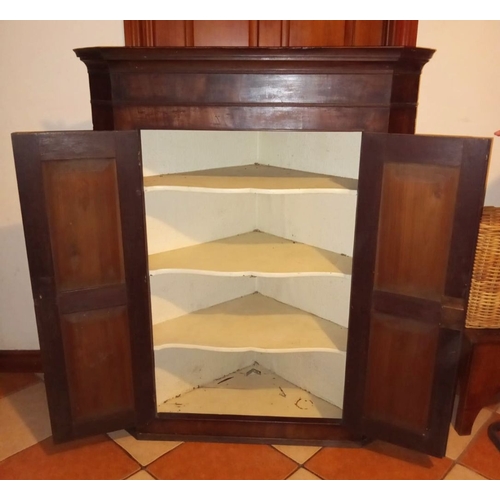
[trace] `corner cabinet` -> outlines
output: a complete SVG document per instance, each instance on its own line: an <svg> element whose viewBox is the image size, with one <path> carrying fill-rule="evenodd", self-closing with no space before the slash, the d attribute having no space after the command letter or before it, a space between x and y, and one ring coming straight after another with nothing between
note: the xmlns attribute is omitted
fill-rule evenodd
<svg viewBox="0 0 500 500"><path fill-rule="evenodd" d="M490 144L488 139L412 135L421 66L432 52L425 49L129 49L95 48L76 51L89 68L94 126L102 131L13 133L13 144L32 285L54 439L61 441L126 427L139 438L330 444L345 440L377 438L439 456L444 454L452 410L468 291L484 194Z"/></svg>

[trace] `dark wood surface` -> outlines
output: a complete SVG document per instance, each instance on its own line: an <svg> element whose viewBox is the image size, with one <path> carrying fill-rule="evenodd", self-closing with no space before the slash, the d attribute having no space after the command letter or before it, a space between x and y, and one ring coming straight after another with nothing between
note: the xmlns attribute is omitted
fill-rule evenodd
<svg viewBox="0 0 500 500"><path fill-rule="evenodd" d="M41 352L38 350L0 350L0 372L9 373L42 373L43 371Z"/></svg>
<svg viewBox="0 0 500 500"><path fill-rule="evenodd" d="M344 421L356 432L418 449L437 456L444 455L451 415L465 309L486 179L490 141L480 139L381 134L363 134L355 238L344 408Z"/></svg>
<svg viewBox="0 0 500 500"><path fill-rule="evenodd" d="M188 414L182 415L161 413L146 426L140 426L133 431L142 439L154 438L189 441L202 441L270 443L313 445L330 445L355 441L361 441L361 436L353 433L344 427L339 419L270 417L252 416Z"/></svg>
<svg viewBox="0 0 500 500"><path fill-rule="evenodd" d="M474 422L481 409L489 405L500 402L500 329L466 329L462 349L462 357L459 374L458 387L458 403L456 412L454 416L454 427L459 435L466 435L471 433Z"/></svg>
<svg viewBox="0 0 500 500"><path fill-rule="evenodd" d="M288 47L297 46L302 47L323 46L416 46L418 21L388 20L227 20L196 21L190 20L129 20L124 22L125 42L126 46L172 47L230 46L249 47Z"/></svg>
<svg viewBox="0 0 500 500"><path fill-rule="evenodd" d="M121 219L127 222L122 225L122 234L124 250L125 278L127 289L128 312L132 358L132 364L136 417L136 424L146 424L156 413L156 393L154 377L154 362L150 297L145 205L143 183L142 155L140 137L139 133L130 134L115 134L114 140L116 155L116 161L119 166L118 187Z"/></svg>
<svg viewBox="0 0 500 500"><path fill-rule="evenodd" d="M64 348L65 362L67 369L68 388L73 422L76 425L129 410L134 408L132 381L130 338L128 323L127 307L123 305L118 307L103 307L103 302L99 309L68 314L62 314L60 325Z"/></svg>
<svg viewBox="0 0 500 500"><path fill-rule="evenodd" d="M394 47L292 49L288 48L143 48L97 47L78 49L74 51L88 67L94 129L203 129L248 130L252 129L329 130L413 133L414 129L421 69L434 52L429 49Z"/></svg>
<svg viewBox="0 0 500 500"><path fill-rule="evenodd" d="M63 441L92 432L103 432L148 421L154 412L154 387L147 270L146 263L142 171L138 131L125 132L77 132L12 134L13 146L32 287L53 434L55 441Z"/></svg>
<svg viewBox="0 0 500 500"><path fill-rule="evenodd" d="M124 283L123 255L116 175L116 167L114 159L99 159L58 160L44 161L43 166L44 173L46 209L48 218L56 284L58 291L83 289Z"/></svg>

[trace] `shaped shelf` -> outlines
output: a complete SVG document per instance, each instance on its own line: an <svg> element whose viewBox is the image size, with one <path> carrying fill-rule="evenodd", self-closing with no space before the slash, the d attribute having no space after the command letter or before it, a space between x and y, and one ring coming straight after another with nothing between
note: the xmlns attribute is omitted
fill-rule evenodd
<svg viewBox="0 0 500 500"><path fill-rule="evenodd" d="M332 322L257 293L226 302L157 324L153 326L154 350L176 347L190 347L208 350L235 352L253 351L258 352L302 352L306 351L345 352L347 340L347 329Z"/></svg>
<svg viewBox="0 0 500 500"><path fill-rule="evenodd" d="M297 417L306 417L341 418L342 410L336 406L300 388L258 364L254 364L227 375L219 379L176 397L168 400L158 406L158 412L177 413L223 414L244 415L259 415L268 416L272 408L272 416Z"/></svg>
<svg viewBox="0 0 500 500"><path fill-rule="evenodd" d="M286 190L298 192L311 191L356 193L357 187L357 180L265 165L256 164L172 174L163 174L144 177L144 189L148 191L167 189L212 191L227 192L282 192Z"/></svg>
<svg viewBox="0 0 500 500"><path fill-rule="evenodd" d="M258 231L254 231L236 236L155 254L149 256L149 267L150 275L172 272L189 272L220 275L253 276L268 276L283 275L287 276L304 275L328 275L347 276L351 274L352 258L347 256Z"/></svg>

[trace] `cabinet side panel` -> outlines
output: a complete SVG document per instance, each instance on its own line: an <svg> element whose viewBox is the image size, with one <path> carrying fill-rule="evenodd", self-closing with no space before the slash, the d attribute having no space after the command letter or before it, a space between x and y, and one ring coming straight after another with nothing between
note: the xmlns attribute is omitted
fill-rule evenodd
<svg viewBox="0 0 500 500"><path fill-rule="evenodd" d="M67 370L72 416L77 423L128 411L132 407L134 397L130 367L131 361L127 308L123 307L76 313L62 316L61 325Z"/></svg>
<svg viewBox="0 0 500 500"><path fill-rule="evenodd" d="M62 291L124 282L124 274L121 231L116 176L116 165L112 159L80 159L76 160L47 161L42 163L52 250L54 255L55 274L58 289Z"/></svg>

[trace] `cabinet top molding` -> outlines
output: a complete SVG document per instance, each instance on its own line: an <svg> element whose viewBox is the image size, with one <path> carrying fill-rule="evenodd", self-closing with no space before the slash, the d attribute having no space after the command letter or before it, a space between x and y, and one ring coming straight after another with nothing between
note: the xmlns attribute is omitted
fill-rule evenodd
<svg viewBox="0 0 500 500"><path fill-rule="evenodd" d="M421 68L432 56L435 50L426 48L412 47L396 47L305 47L283 48L279 47L261 48L215 47L177 47L173 48L159 47L92 47L74 49L77 56L84 61L176 61L180 60L199 61L260 61L270 61L275 63L281 61L300 61L340 63L358 62L409 63L418 64Z"/></svg>
<svg viewBox="0 0 500 500"><path fill-rule="evenodd" d="M419 83L422 68L435 51L431 49L404 47L279 48L244 48L222 47L211 48L95 47L75 49L75 53L88 67L94 130L135 129L266 130L321 130L414 133Z"/></svg>

